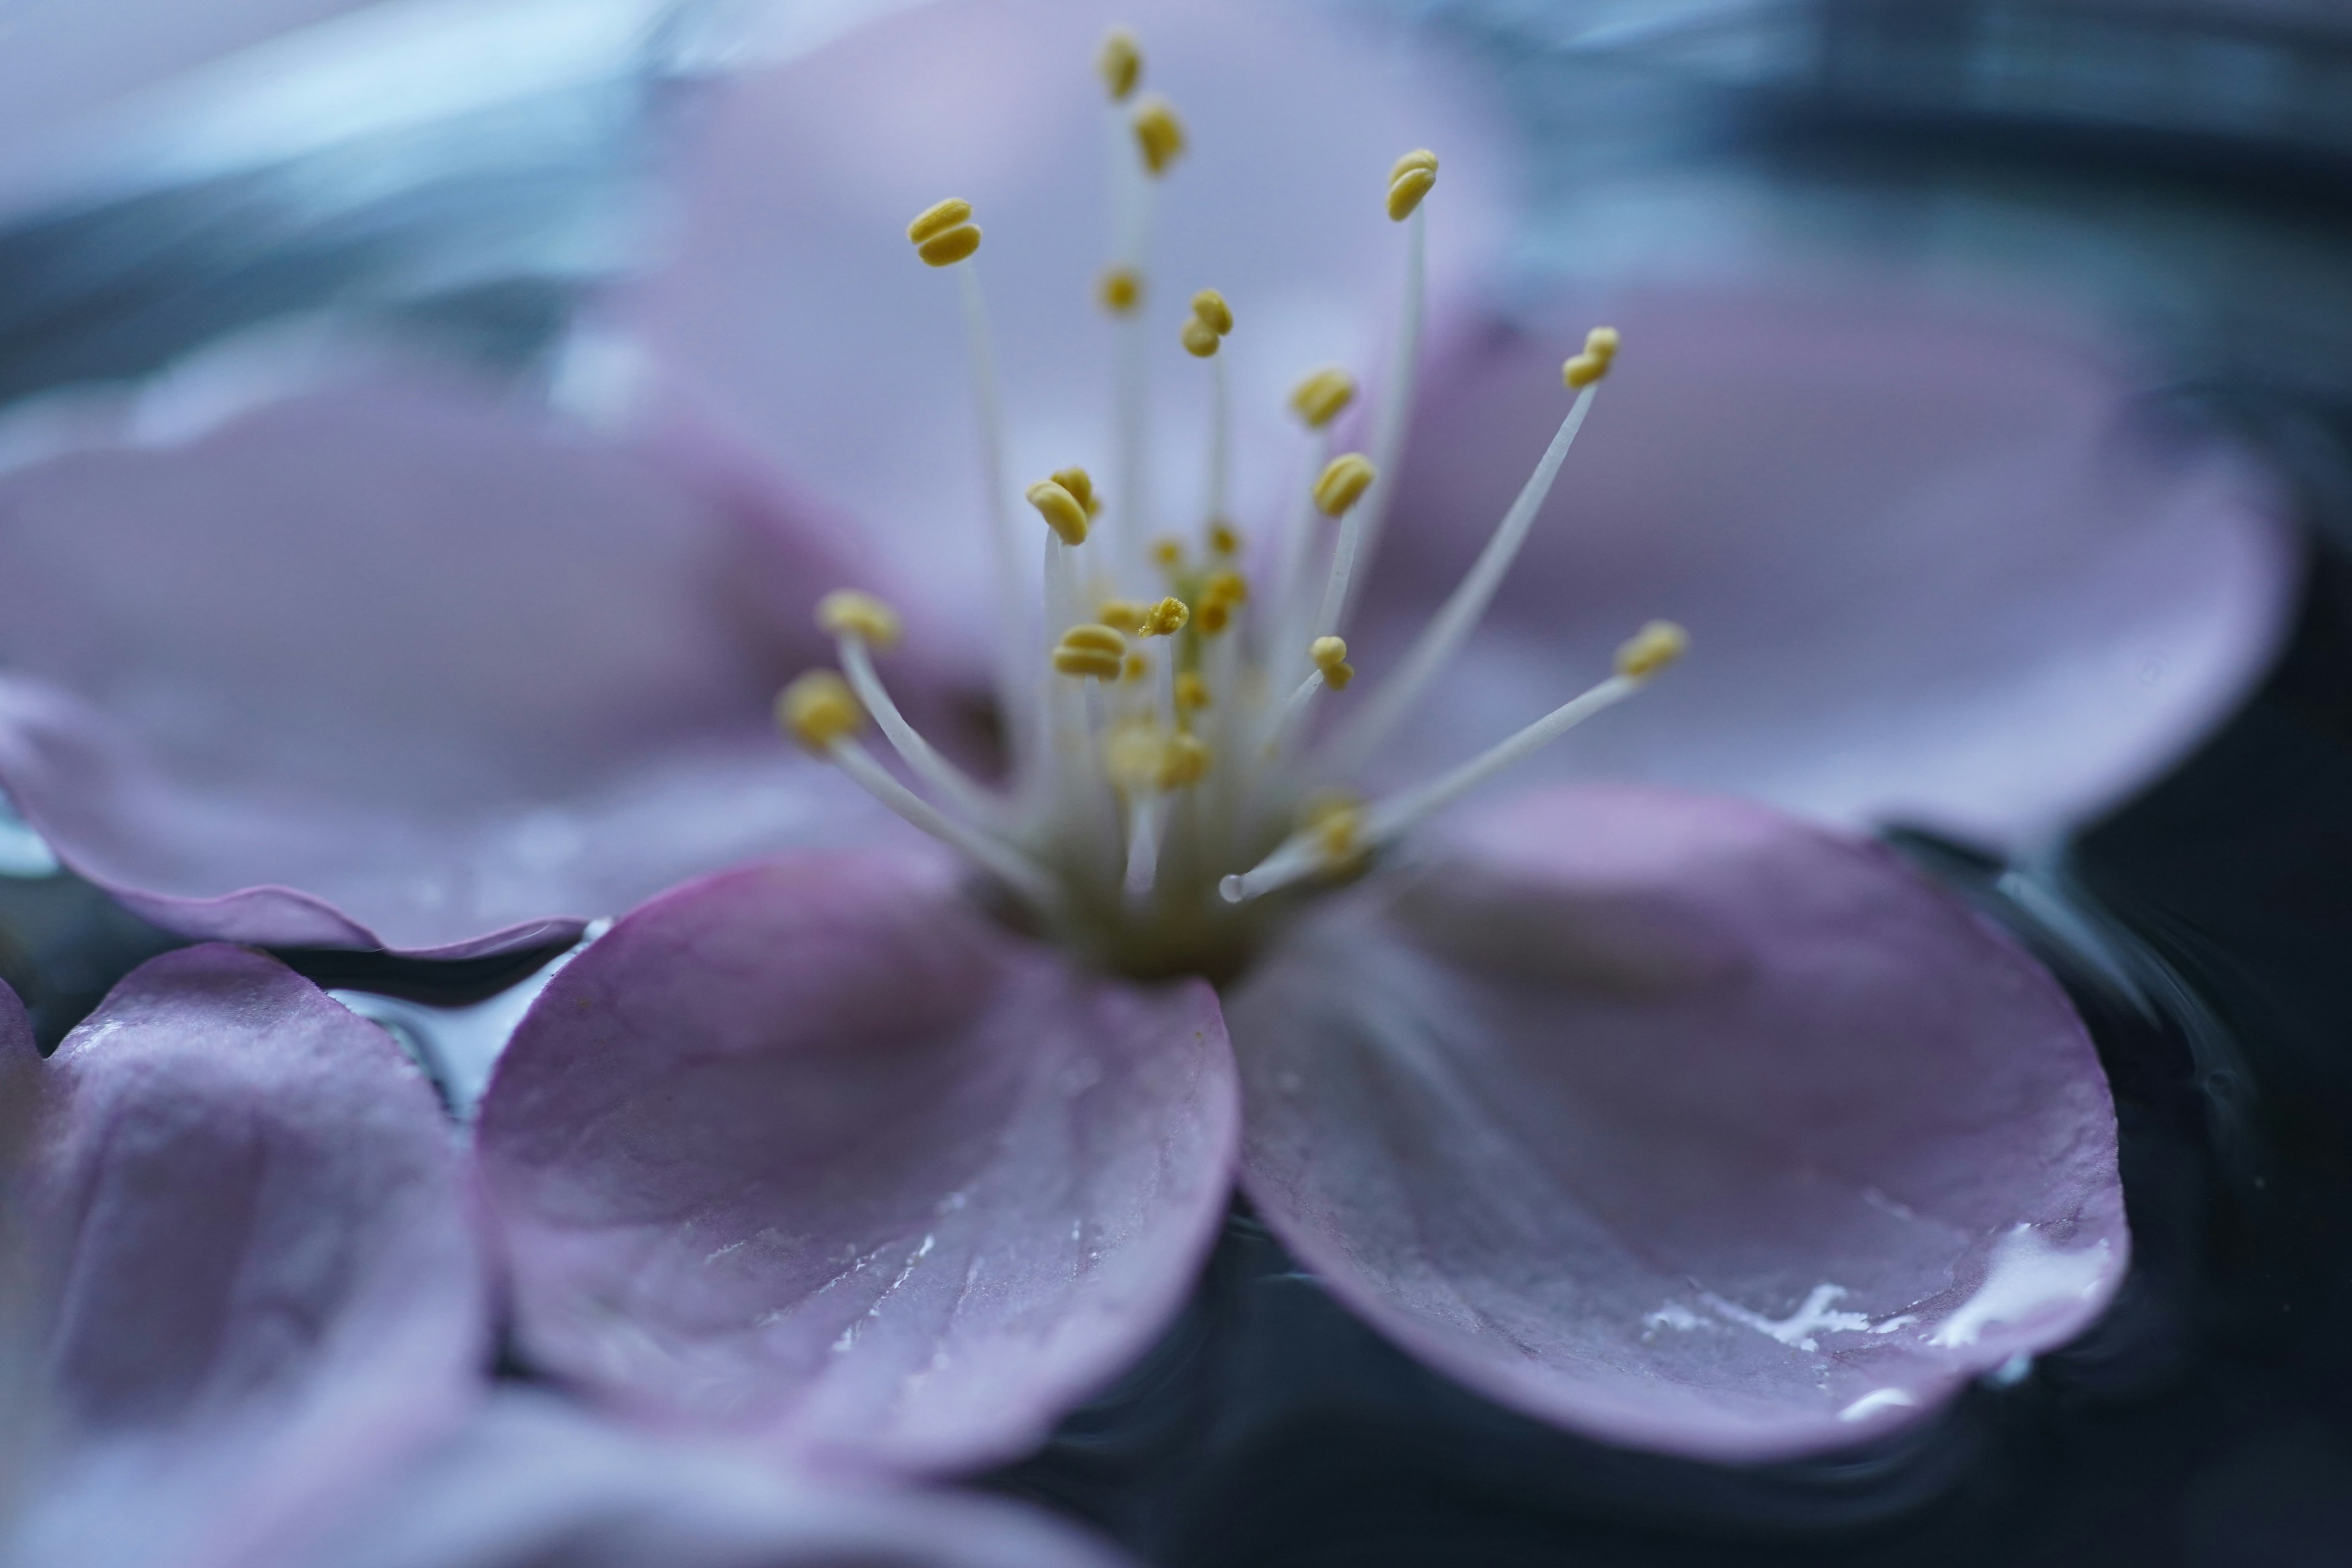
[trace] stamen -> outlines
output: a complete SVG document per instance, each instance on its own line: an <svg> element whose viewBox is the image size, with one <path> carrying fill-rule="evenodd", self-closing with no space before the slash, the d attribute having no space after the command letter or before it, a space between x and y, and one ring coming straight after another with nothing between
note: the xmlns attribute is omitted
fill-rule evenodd
<svg viewBox="0 0 2352 1568"><path fill-rule="evenodd" d="M1219 338L1230 334L1234 328L1234 317L1227 303L1217 290L1209 289L1197 292L1192 302L1192 316Z"/></svg>
<svg viewBox="0 0 2352 1568"><path fill-rule="evenodd" d="M837 672L821 668L804 672L787 686L776 700L779 723L808 750L838 764L854 782L906 821L963 853L993 872L1041 909L1051 909L1056 901L1051 879L1029 858L992 836L951 817L908 789L868 753L855 737L865 717L852 690Z"/></svg>
<svg viewBox="0 0 2352 1568"><path fill-rule="evenodd" d="M1032 483L1024 493L1027 500L1065 543L1075 546L1084 543L1087 536L1089 518L1086 504L1064 486L1051 479Z"/></svg>
<svg viewBox="0 0 2352 1568"><path fill-rule="evenodd" d="M1310 658L1328 686L1335 690L1344 689L1354 676L1353 667L1347 662L1348 647L1345 640L1334 635L1317 638L1310 646Z"/></svg>
<svg viewBox="0 0 2352 1568"><path fill-rule="evenodd" d="M1146 171L1154 177L1161 177L1186 148L1185 132L1170 101L1155 95L1138 102L1131 118L1132 127Z"/></svg>
<svg viewBox="0 0 2352 1568"><path fill-rule="evenodd" d="M1420 202L1433 183L1437 161L1426 149L1405 154L1391 170L1390 208L1391 216L1408 222L1406 274L1393 363L1383 395L1371 448L1372 462L1383 479L1370 500L1360 522L1361 549L1368 553L1376 551L1395 489L1404 435L1417 378L1426 286L1426 213ZM1419 187L1402 214L1396 210L1399 180ZM1430 183L1423 183L1410 172L1416 168L1426 168ZM1339 618L1334 618L1325 630L1338 629Z"/></svg>
<svg viewBox="0 0 2352 1568"><path fill-rule="evenodd" d="M1001 815L1003 805L929 744L908 722L883 686L871 659L871 650L887 651L899 640L900 622L897 613L877 597L851 589L829 593L817 606L819 626L836 638L836 648L850 688L909 769L918 777L980 821L992 822Z"/></svg>
<svg viewBox="0 0 2352 1568"><path fill-rule="evenodd" d="M1433 153L1424 149L1405 153L1392 167L1387 194L1387 212L1392 221L1402 221L1412 214L1436 181L1438 160Z"/></svg>
<svg viewBox="0 0 2352 1568"><path fill-rule="evenodd" d="M1328 516L1343 518L1333 555L1330 572L1314 626L1317 637L1327 637L1336 630L1344 609L1363 533L1363 515L1353 509L1377 477L1374 466L1360 455L1349 453L1331 461L1315 485L1315 505Z"/></svg>
<svg viewBox="0 0 2352 1568"><path fill-rule="evenodd" d="M1182 600L1171 596L1162 599L1149 611L1140 628L1140 635L1144 637L1170 637L1181 630L1190 619L1190 609Z"/></svg>
<svg viewBox="0 0 2352 1568"><path fill-rule="evenodd" d="M1097 68L1112 102L1124 101L1133 91L1141 78L1142 59L1139 43L1133 32L1124 27L1115 27L1106 36L1098 56Z"/></svg>
<svg viewBox="0 0 2352 1568"><path fill-rule="evenodd" d="M1097 288L1097 300L1110 313L1122 316L1132 313L1141 303L1143 296L1143 281L1140 274L1132 267L1118 266L1107 269L1101 276Z"/></svg>
<svg viewBox="0 0 2352 1568"><path fill-rule="evenodd" d="M1337 875L1360 865L1371 847L1364 839L1362 808L1350 797L1334 794L1311 803L1302 816L1302 826L1247 873L1225 876L1219 882L1219 893L1226 902L1237 904L1318 875Z"/></svg>
<svg viewBox="0 0 2352 1568"><path fill-rule="evenodd" d="M1180 718L1189 720L1192 715L1212 706L1213 695L1205 678L1197 671L1187 671L1176 676L1174 686L1174 707Z"/></svg>
<svg viewBox="0 0 2352 1568"><path fill-rule="evenodd" d="M1104 600L1097 610L1097 618L1101 625L1129 635L1139 634L1152 607L1144 602L1117 598Z"/></svg>
<svg viewBox="0 0 2352 1568"><path fill-rule="evenodd" d="M1328 765L1337 773L1351 773L1366 762L1433 679L1469 637L1510 567L1547 497L1591 405L1598 382L1585 383L1540 460L1468 573L1398 666L1334 740L1328 753ZM1588 354L1595 342L1613 344L1615 333L1597 328L1588 335ZM1604 371L1614 346L1601 349Z"/></svg>
<svg viewBox="0 0 2352 1568"><path fill-rule="evenodd" d="M980 426L983 480L1001 603L1019 604L1019 550L1007 504L1003 425L990 326L975 266L964 265L959 270L960 296L973 379L975 408ZM924 210L908 225L908 235L924 263L937 268L968 261L979 247L981 229L969 222L973 208L961 198L947 198ZM1021 755L1023 734L1034 721L1025 702L1033 658L1017 631L1000 639L995 655L999 706L1013 729L1014 754Z"/></svg>
<svg viewBox="0 0 2352 1568"><path fill-rule="evenodd" d="M1073 466L1054 471L1049 477L1052 481L1060 486L1080 503L1089 520L1098 516L1102 508L1101 498L1095 489L1090 474L1083 467Z"/></svg>
<svg viewBox="0 0 2352 1568"><path fill-rule="evenodd" d="M1357 388L1353 376L1342 367L1331 366L1316 371L1301 380L1291 394L1290 405L1309 429L1321 429L1353 402Z"/></svg>
<svg viewBox="0 0 2352 1568"><path fill-rule="evenodd" d="M1231 524L1221 518L1213 518L1207 531L1207 540L1211 553L1226 558L1237 557L1242 552L1244 542L1241 535ZM1237 574L1233 575L1237 583L1239 578ZM1246 597L1244 594L1236 597Z"/></svg>
<svg viewBox="0 0 2352 1568"><path fill-rule="evenodd" d="M1211 407L1209 428L1207 515L1212 521L1222 517L1226 510L1229 484L1230 417L1228 387L1223 363L1217 353L1222 339L1234 329L1234 315L1222 295L1214 289L1202 289L1192 300L1192 313L1179 334L1184 348L1195 357L1210 360Z"/></svg>
<svg viewBox="0 0 2352 1568"><path fill-rule="evenodd" d="M1062 675L1107 681L1118 679L1127 650L1125 637L1108 626L1094 623L1074 626L1063 634L1051 657L1054 668Z"/></svg>

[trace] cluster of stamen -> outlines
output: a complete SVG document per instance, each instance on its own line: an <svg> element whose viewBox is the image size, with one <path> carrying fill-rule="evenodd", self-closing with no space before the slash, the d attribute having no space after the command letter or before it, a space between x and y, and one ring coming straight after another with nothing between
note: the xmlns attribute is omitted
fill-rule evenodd
<svg viewBox="0 0 2352 1568"><path fill-rule="evenodd" d="M1561 372L1573 399L1554 438L1471 570L1422 635L1368 694L1334 701L1355 679L1342 627L1387 511L1417 362L1428 198L1440 165L1427 150L1409 152L1390 169L1385 210L1406 232L1404 330L1367 451L1332 451L1334 426L1357 399L1356 377L1337 365L1307 374L1289 398L1307 447L1292 505L1254 552L1227 514L1229 409L1222 351L1236 328L1233 306L1213 288L1193 293L1177 342L1206 367L1211 433L1204 505L1191 533L1159 534L1144 468L1145 249L1152 188L1185 151L1183 125L1166 99L1138 95L1145 63L1134 36L1121 28L1106 40L1097 64L1122 143L1113 255L1097 293L1118 336L1113 494L1106 497L1085 467L1064 467L1021 489L1035 523L1010 504L988 321L973 263L982 239L969 202L950 198L919 214L907 231L921 262L960 272L1003 603L1016 609L995 670L1011 755L1003 785L983 784L930 745L894 705L873 663L899 639L898 616L872 595L845 589L824 599L818 619L838 646L840 668L805 673L779 700L782 726L908 821L968 854L1034 922L1104 963L1136 973L1227 973L1245 960L1266 923L1299 895L1358 877L1418 823L1576 724L1633 693L1682 654L1681 628L1654 621L1622 646L1609 677L1490 749L1412 790L1365 802L1341 786L1378 752L1474 630L1534 521L1619 347L1614 331L1596 328ZM899 771L885 766L859 738L869 717L898 755ZM1042 547L1042 574L1020 564Z"/></svg>

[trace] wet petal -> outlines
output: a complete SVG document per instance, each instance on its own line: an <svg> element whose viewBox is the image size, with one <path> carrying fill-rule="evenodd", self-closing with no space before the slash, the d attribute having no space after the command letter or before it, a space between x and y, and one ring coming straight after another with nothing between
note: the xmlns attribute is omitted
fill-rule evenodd
<svg viewBox="0 0 2352 1568"><path fill-rule="evenodd" d="M1606 672L1611 647L1652 616L1686 624L1693 652L1667 680L1531 764L1559 775L1629 778L1748 795L1832 823L1911 820L2000 845L2026 843L2105 805L2175 761L2241 698L2268 663L2292 608L2299 556L2265 489L2234 456L2136 405L2130 374L2065 334L1931 301L1860 291L1842 307L1758 293L1628 294L1559 309L1543 330L1465 335L1436 370L1423 405L1373 607L1394 644L1458 578L1565 412L1559 364L1593 320L1614 321L1625 344L1487 632L1394 757L1468 755ZM1386 659L1366 637L1360 661L1370 679Z"/></svg>
<svg viewBox="0 0 2352 1568"><path fill-rule="evenodd" d="M1083 976L1050 951L1007 935L961 900L941 864L866 854L793 858L723 875L668 894L625 918L555 977L518 1031L482 1105L478 1148L512 1264L521 1348L530 1362L626 1403L759 1432L788 1449L926 1470L966 1467L1016 1454L1148 1343L1179 1305L1223 1211L1237 1116L1230 1056L1213 994L1199 981L1152 989Z"/></svg>
<svg viewBox="0 0 2352 1568"><path fill-rule="evenodd" d="M1920 1415L1976 1372L2065 1340L2104 1307L2128 1255L2108 1089L2084 1029L2052 979L1985 924L1879 849L1732 801L1624 788L1530 795L1464 828L1452 852L1392 902L1360 897L1307 925L1227 1004L1245 1092L1244 1186L1278 1237L1345 1301L1431 1364L1510 1405L1609 1439L1715 1458L1753 1458L1829 1447Z"/></svg>
<svg viewBox="0 0 2352 1568"><path fill-rule="evenodd" d="M167 928L250 942L476 952L554 941L683 877L873 819L832 776L777 739L768 714L773 691L801 666L826 655L808 615L815 596L856 574L822 531L681 485L665 471L446 385L415 381L302 395L246 415L185 445L76 453L0 479L0 781L65 860Z"/></svg>
<svg viewBox="0 0 2352 1568"><path fill-rule="evenodd" d="M1039 1512L1000 1500L866 1489L786 1476L737 1450L631 1434L535 1393L505 1394L467 1431L445 1445L353 1515L345 1528L303 1562L322 1568L835 1568L848 1562L906 1568L1113 1568L1114 1553Z"/></svg>
<svg viewBox="0 0 2352 1568"><path fill-rule="evenodd" d="M1217 287L1239 321L1223 356L1234 382L1236 513L1246 528L1271 515L1269 488L1297 479L1304 445L1282 403L1297 376L1335 360L1369 380L1379 370L1402 279L1402 233L1382 212L1388 172L1397 155L1423 145L1442 153L1444 171L1430 203L1433 289L1448 292L1496 237L1507 145L1427 47L1400 47L1395 35L1342 27L1313 7L1207 0L1069 4L1066 0L940 0L868 23L824 47L730 86L685 153L675 260L614 315L650 358L656 406L731 424L734 435L887 541L891 558L928 573L943 600L988 570L977 437L955 279L920 266L904 235L913 215L950 194L972 201L986 240L978 258L996 332L1013 475L1037 476L1075 462L1109 473L1111 333L1093 293L1110 256L1106 99L1093 60L1111 25L1131 25L1143 43L1145 90L1170 95L1187 125L1189 151L1157 186L1149 321L1160 528L1194 525L1204 495L1205 384L1176 338L1195 289Z"/></svg>
<svg viewBox="0 0 2352 1568"><path fill-rule="evenodd" d="M136 970L46 1063L41 1129L31 1161L40 1259L53 1275L55 1311L29 1427L45 1459L27 1479L17 1544L25 1562L234 1563L334 1512L356 1489L467 1414L487 1361L487 1303L450 1130L427 1085L386 1037L268 957L217 944L170 952Z"/></svg>

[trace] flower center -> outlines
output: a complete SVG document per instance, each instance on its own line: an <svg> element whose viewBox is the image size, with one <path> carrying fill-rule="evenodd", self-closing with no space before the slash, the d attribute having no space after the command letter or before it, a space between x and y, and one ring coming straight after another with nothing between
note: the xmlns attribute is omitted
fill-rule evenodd
<svg viewBox="0 0 2352 1568"><path fill-rule="evenodd" d="M818 619L837 643L840 668L804 673L778 700L783 727L907 820L970 857L1024 921L1101 966L1139 976L1236 974L1275 926L1317 892L1354 880L1411 830L1480 783L1637 689L1683 652L1681 628L1654 621L1622 646L1610 676L1498 744L1405 793L1368 803L1347 788L1437 679L1480 620L1547 497L1619 347L1614 331L1596 328L1562 373L1573 398L1551 443L1466 576L1379 687L1358 692L1342 629L1387 513L1416 369L1434 153L1409 152L1391 168L1385 207L1405 234L1405 286L1397 354L1366 452L1333 452L1333 424L1356 398L1355 377L1337 366L1307 374L1289 400L1307 445L1301 484L1255 551L1228 514L1230 414L1222 352L1237 317L1216 289L1196 294L1176 345L1203 363L1211 415L1205 513L1189 533L1148 537L1142 302L1152 188L1181 158L1184 128L1165 99L1136 96L1143 57L1124 29L1107 40L1098 64L1118 128L1114 256L1097 296L1118 327L1114 493L1075 465L1027 484L1019 507L1006 477L987 312L973 260L982 241L969 202L946 199L918 216L907 232L923 263L957 271L972 362L992 530L1006 617L995 673L1012 753L1005 787L982 785L908 725L884 686L873 657L897 642L899 618L875 596L847 589L825 597ZM906 776L888 769L858 738L869 717L894 751Z"/></svg>

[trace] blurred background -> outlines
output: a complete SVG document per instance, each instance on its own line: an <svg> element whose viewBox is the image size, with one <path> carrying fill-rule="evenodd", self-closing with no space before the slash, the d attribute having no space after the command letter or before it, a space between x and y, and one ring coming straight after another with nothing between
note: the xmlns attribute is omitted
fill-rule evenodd
<svg viewBox="0 0 2352 1568"><path fill-rule="evenodd" d="M1534 154L1518 273L1812 267L1857 254L1928 277L2053 295L2137 343L2164 374L2149 393L2238 429L2293 487L2312 552L2308 591L2283 663L2201 752L2045 863L2015 868L1918 833L1897 846L2017 931L2060 973L2092 1022L2117 1095L2137 1259L2123 1298L2094 1332L1885 1447L1796 1465L1727 1471L1596 1447L1504 1413L1416 1368L1327 1301L1245 1215L1235 1217L1191 1310L1150 1362L993 1486L1090 1521L1157 1564L2352 1563L2352 8L2320 0L1356 0L1444 33L1473 52ZM364 334L457 353L522 383L544 382L572 306L631 261L648 161L729 56L750 0L10 0L0 4L0 463L136 385L148 420L220 395L221 365ZM163 938L58 870L37 838L0 821L0 965L50 1044ZM290 954L299 968L419 1026L498 994L548 956L436 968L351 955ZM876 0L786 0L786 47L814 47ZM151 376L223 344L206 374Z"/></svg>

